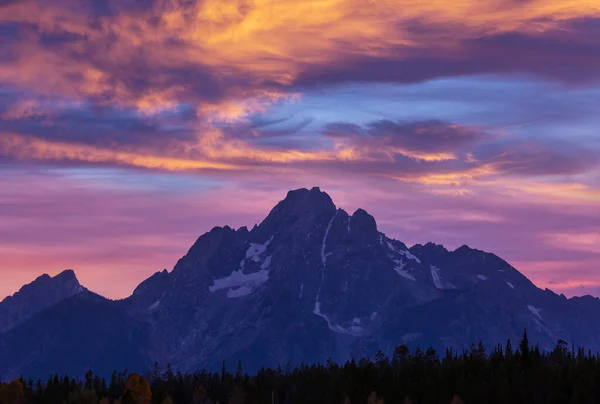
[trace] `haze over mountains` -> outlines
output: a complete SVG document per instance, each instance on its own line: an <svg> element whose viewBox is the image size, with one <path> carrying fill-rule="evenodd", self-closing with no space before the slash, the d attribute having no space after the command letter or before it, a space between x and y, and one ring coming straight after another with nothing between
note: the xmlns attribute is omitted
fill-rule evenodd
<svg viewBox="0 0 600 404"><path fill-rule="evenodd" d="M317 188L292 190L254 229L218 227L201 236L171 270L158 272L140 284L129 298L117 301L108 300L82 287L71 270L51 278L45 274L0 303L0 375L6 378L19 375L44 376L56 372L79 376L90 368L104 376L115 369L144 370L157 361L183 371L220 368L222 361L233 368L240 359L248 372L260 367L323 361L330 357L337 361L373 355L380 349L389 354L398 344L442 349L451 346L460 350L481 339L488 348L511 337L516 342L526 327L532 342L551 350L559 338L598 351L600 347L600 300L589 296L571 299L539 288L498 256L464 246L452 251L432 243L410 247L379 232L375 219L361 208L351 215L336 207L328 195Z"/></svg>

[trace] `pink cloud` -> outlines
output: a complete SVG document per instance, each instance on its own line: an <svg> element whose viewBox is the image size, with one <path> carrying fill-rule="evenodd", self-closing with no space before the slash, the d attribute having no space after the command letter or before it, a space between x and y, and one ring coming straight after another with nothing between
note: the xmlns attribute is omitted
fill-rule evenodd
<svg viewBox="0 0 600 404"><path fill-rule="evenodd" d="M592 290L597 279L591 271L600 261L593 236L599 227L600 185L590 177L598 165L597 149L573 142L558 142L549 136L524 139L513 133L498 135L490 129L434 121L410 123L382 120L361 126L349 123L328 126L324 136L319 127L305 142L269 144L268 134L253 126L256 113L267 119L270 106L300 98L304 90L358 82L413 83L437 78L484 74L537 76L570 86L594 86L600 78L600 8L594 0L498 1L492 7L479 0L455 2L370 2L368 7L358 0L331 2L291 1L238 3L225 0L206 0L201 2L56 0L5 1L0 7L0 36L10 38L0 50L0 175L0 251L3 279L0 295L8 294L43 271L53 273L73 267L87 286L111 297L125 297L141 279L165 267L170 268L199 235L216 225L250 225L261 220L288 189L320 185L345 209L367 208L378 220L381 230L410 244L433 241L455 247L465 244L500 254L541 285L551 283L561 290ZM117 173L109 180L98 179L99 166ZM157 178L169 176L168 186ZM557 275L554 268L570 268Z"/></svg>

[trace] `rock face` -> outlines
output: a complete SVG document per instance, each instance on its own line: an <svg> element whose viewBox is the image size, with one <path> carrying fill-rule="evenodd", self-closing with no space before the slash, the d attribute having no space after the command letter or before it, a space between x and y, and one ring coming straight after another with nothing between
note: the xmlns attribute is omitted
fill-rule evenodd
<svg viewBox="0 0 600 404"><path fill-rule="evenodd" d="M39 312L56 304L63 300L84 291L83 287L79 283L73 270L66 270L53 277L45 274L39 277L31 283L24 286L15 294L6 298L0 302L0 334L18 326Z"/></svg>
<svg viewBox="0 0 600 404"><path fill-rule="evenodd" d="M410 247L379 232L375 219L361 208L351 215L336 207L329 196L317 188L290 191L261 224L251 230L217 227L200 237L171 271L158 272L140 284L129 299L113 302L85 291L53 305L37 305L37 314L0 334L0 374L45 376L50 372L83 374L89 367L104 375L115 369L144 370L157 361L183 371L220 368L223 360L232 368L241 360L248 372L266 366L325 361L330 357L337 361L373 355L380 349L389 354L398 345L465 348L481 339L489 347L510 338L517 341L526 327L531 341L551 350L559 338L600 351L600 322L597 318L600 300L588 297L569 300L550 291L537 289L526 277L497 256L463 246L452 252L432 243Z"/></svg>

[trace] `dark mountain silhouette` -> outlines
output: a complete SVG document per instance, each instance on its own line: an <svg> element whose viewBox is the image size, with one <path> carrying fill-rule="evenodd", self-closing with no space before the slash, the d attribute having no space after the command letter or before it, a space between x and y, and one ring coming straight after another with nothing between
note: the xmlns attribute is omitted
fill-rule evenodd
<svg viewBox="0 0 600 404"><path fill-rule="evenodd" d="M61 301L84 291L72 270L66 270L53 277L46 274L39 277L29 284L25 285L15 294L6 298L0 302L0 333L5 332L21 324L37 313Z"/></svg>
<svg viewBox="0 0 600 404"><path fill-rule="evenodd" d="M248 371L267 366L348 359L374 355L379 349L390 354L397 345L461 349L480 339L490 347L509 338L518 341L525 327L542 349L553 349L560 338L600 351L600 323L597 319L600 301L590 297L571 299L539 288L498 256L464 246L452 251L432 243L410 247L379 232L375 219L361 208L351 215L335 206L330 197L318 188L290 191L261 224L251 230L216 227L199 238L171 271L158 272L140 284L129 298L114 302L85 291L44 305L24 299L22 305L38 307L20 321L6 327L0 337L0 375L46 376L50 372L81 374L91 367L102 375L116 369L143 370L157 361L183 371L220 368L223 360L231 367L241 360Z"/></svg>

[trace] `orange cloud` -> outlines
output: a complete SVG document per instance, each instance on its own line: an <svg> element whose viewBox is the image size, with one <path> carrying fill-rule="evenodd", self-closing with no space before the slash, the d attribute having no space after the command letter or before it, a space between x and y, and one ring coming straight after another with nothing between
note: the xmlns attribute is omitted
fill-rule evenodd
<svg viewBox="0 0 600 404"><path fill-rule="evenodd" d="M546 197L544 202L549 203L555 201L576 200L582 203L586 203L597 204L600 199L600 190L581 183L574 182L568 183L555 183L517 178L499 180L489 180L487 185L492 186L499 186L511 192L515 192L523 194L532 194Z"/></svg>
<svg viewBox="0 0 600 404"><path fill-rule="evenodd" d="M422 185L425 191L433 194L463 196L491 190L500 194L516 196L531 195L542 197L546 203L570 201L582 204L597 204L600 199L600 190L583 184L574 182L560 183L506 175L500 163L466 163L457 161L451 153L417 153L384 146L360 148L335 138L331 147L312 150L303 150L291 148L266 148L237 137L226 137L220 129L207 124L200 124L196 129L198 135L191 141L178 141L166 146L154 146L150 143L144 145L112 147L54 141L11 133L0 133L0 154L16 160L31 161L67 161L126 166L177 172L190 171L268 171L274 168L297 173L303 171L304 163L312 163L312 169L346 173L355 175L387 178L402 182ZM409 165L404 161L395 161L400 158L415 160Z"/></svg>
<svg viewBox="0 0 600 404"><path fill-rule="evenodd" d="M191 102L201 111L210 111L213 102L206 102L194 87L195 82L205 80L193 73L205 74L215 81L215 88L224 87L218 83L230 82L221 90L223 98L238 97L241 91L250 99L260 94L265 83L292 84L307 66L341 65L354 56L391 57L401 60L413 50L422 48L435 49L444 54L452 50L459 56L462 40L513 32L538 33L559 28L564 21L600 16L600 3L594 0L531 0L524 2L501 0L486 1L474 0L451 2L444 0L387 0L366 2L355 0L210 0L187 2L158 0L145 7L94 16L91 4L84 1L65 0L55 3L38 0L25 0L0 6L0 23L26 23L37 27L37 31L29 31L10 49L11 61L0 65L0 82L18 87L79 98L94 97L113 104L137 108L146 113L172 108L180 102ZM254 110L245 101L229 103L225 101L219 109L223 119ZM45 47L39 43L38 35L72 35L61 46ZM141 89L132 84L141 74L148 82ZM415 30L410 28L415 21L434 30ZM185 83L176 78L183 71L192 72Z"/></svg>
<svg viewBox="0 0 600 404"><path fill-rule="evenodd" d="M285 100L293 101L300 98L300 94L287 94L270 91L265 91L264 93L234 100L228 100L215 103L205 103L200 105L197 110L198 115L206 118L209 122L222 123L234 123L245 122L253 115L266 112L270 105L278 101Z"/></svg>
<svg viewBox="0 0 600 404"><path fill-rule="evenodd" d="M479 180L493 175L499 173L490 165L484 165L476 167L463 169L457 169L449 172L441 173L426 173L418 175L399 175L397 174L389 176L399 181L412 182L416 182L428 186L443 186L462 187L475 184Z"/></svg>
<svg viewBox="0 0 600 404"><path fill-rule="evenodd" d="M144 153L139 152L105 149L87 145L81 145L49 141L41 139L26 137L14 134L2 133L0 137L0 154L12 157L18 160L57 161L67 160L101 164L104 163L170 171L203 170L211 169L216 170L231 170L244 168L239 165L201 160L197 160L155 155L156 151Z"/></svg>

